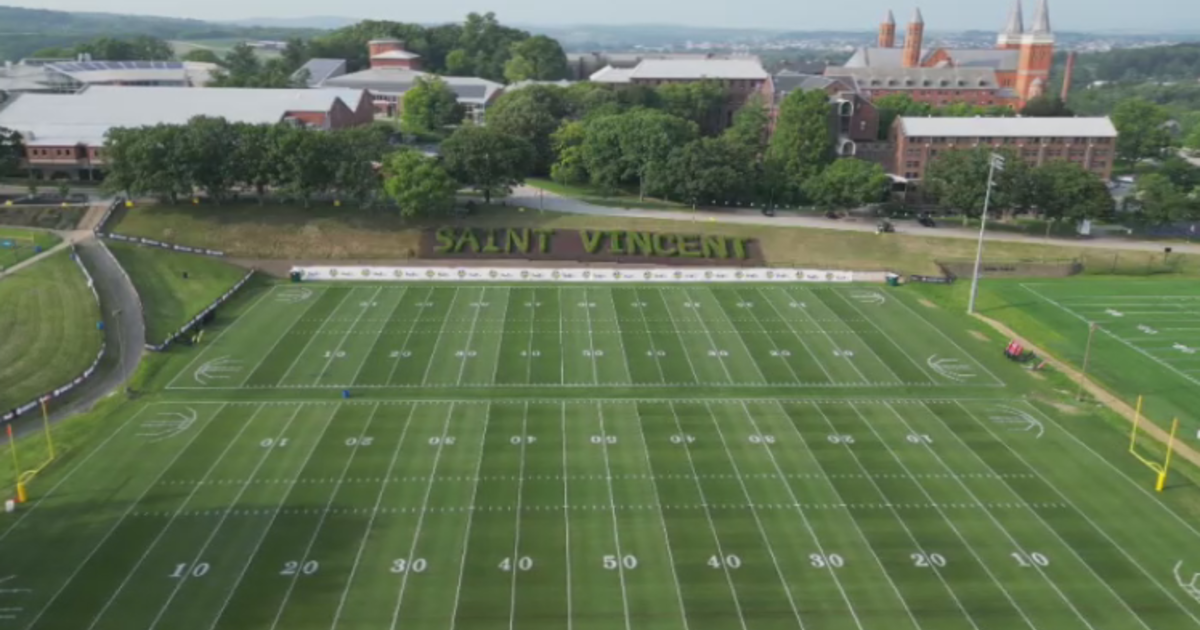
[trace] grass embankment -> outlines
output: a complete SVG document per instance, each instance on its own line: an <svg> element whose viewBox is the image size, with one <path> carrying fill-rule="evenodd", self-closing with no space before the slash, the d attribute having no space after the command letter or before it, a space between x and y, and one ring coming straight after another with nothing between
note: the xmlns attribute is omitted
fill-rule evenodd
<svg viewBox="0 0 1200 630"><path fill-rule="evenodd" d="M88 209L87 207L54 207L6 206L0 205L0 225L37 227L47 229L68 230L73 229L77 226Z"/></svg>
<svg viewBox="0 0 1200 630"><path fill-rule="evenodd" d="M892 269L907 273L935 274L941 272L934 261L974 259L975 243L971 240L894 234L883 236L867 233L830 230L577 215L502 207L485 208L462 220L408 221L387 210L367 211L329 206L302 209L294 206L245 204L220 206L139 206L120 215L116 229L119 233L220 250L236 258L300 260L398 260L419 256L421 229L453 223L478 227L540 227L562 229L613 229L715 234L758 239L769 265L866 270ZM994 242L988 244L988 260L1037 261L1077 258L1108 263L1113 253L1067 245ZM1163 255L1149 252L1122 251L1120 267L1135 270L1157 266ZM1179 271L1200 274L1200 256L1171 255L1182 261Z"/></svg>
<svg viewBox="0 0 1200 630"><path fill-rule="evenodd" d="M245 274L245 270L218 259L123 243L110 243L109 247L130 276L140 296L144 311L147 342L159 344L224 293Z"/></svg>
<svg viewBox="0 0 1200 630"><path fill-rule="evenodd" d="M96 325L100 318L100 311L83 275L67 251L62 251L0 281L0 409L7 410L25 403L75 378L91 364L100 348L102 336Z"/></svg>
<svg viewBox="0 0 1200 630"><path fill-rule="evenodd" d="M575 186L562 184L546 178L527 178L525 182L529 186L541 189L562 196L576 199L600 206L620 208L632 208L658 210L691 210L690 205L652 197L640 198L637 194L620 191L613 194L606 194L602 191L590 186Z"/></svg>
<svg viewBox="0 0 1200 630"><path fill-rule="evenodd" d="M60 238L53 233L37 230L28 230L0 227L0 271L4 270L32 257L37 255L39 248L43 251L51 248L61 242Z"/></svg>

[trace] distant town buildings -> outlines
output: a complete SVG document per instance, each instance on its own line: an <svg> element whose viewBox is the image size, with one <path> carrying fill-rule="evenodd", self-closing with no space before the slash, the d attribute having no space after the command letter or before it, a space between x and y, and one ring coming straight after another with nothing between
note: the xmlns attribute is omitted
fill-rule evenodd
<svg viewBox="0 0 1200 630"><path fill-rule="evenodd" d="M85 54L76 59L25 59L18 63L6 62L0 70L0 93L9 96L26 93L75 93L89 86L188 87L205 85L216 66L205 63L166 61L93 61Z"/></svg>
<svg viewBox="0 0 1200 630"><path fill-rule="evenodd" d="M185 124L195 116L221 117L231 122L258 124L286 122L322 129L338 129L367 124L374 120L371 97L363 90L255 89L236 88L198 89L179 87L157 87L129 88L113 86L92 86L75 95L25 93L0 108L0 127L17 131L22 138L31 175L38 180L59 177L88 180L98 179L104 163L103 146L106 134L113 128L150 126L160 124Z"/></svg>

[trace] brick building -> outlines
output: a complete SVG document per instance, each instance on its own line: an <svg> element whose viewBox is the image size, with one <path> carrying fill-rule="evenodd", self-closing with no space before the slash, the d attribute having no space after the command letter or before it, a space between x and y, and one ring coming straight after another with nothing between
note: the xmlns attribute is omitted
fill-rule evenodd
<svg viewBox="0 0 1200 630"><path fill-rule="evenodd" d="M1106 180L1110 179L1115 158L1116 128L1108 117L1074 118L993 118L899 117L890 131L894 152L889 170L909 180L921 180L924 176L928 165L946 151L983 147L1011 150L1023 159L1038 165L1055 160L1064 160L1076 163Z"/></svg>
<svg viewBox="0 0 1200 630"><path fill-rule="evenodd" d="M11 129L19 133L25 146L25 162L36 179L63 178L90 180L98 178L104 167L102 148L107 131L114 128L150 126L160 124L185 124L194 116L222 117L231 122L270 124L288 121L319 129L342 129L370 123L374 119L370 95L360 90L249 89L232 88L200 89L174 87L122 87L94 86L74 95L26 93L0 106L0 127Z"/></svg>
<svg viewBox="0 0 1200 630"><path fill-rule="evenodd" d="M996 49L990 50L924 47L924 19L918 8L908 24L902 48L895 47L896 23L890 10L880 27L877 47L859 48L843 67L829 67L825 74L834 76L861 72L867 80L879 80L880 84L862 88L875 88L877 96L902 90L918 101L939 105L959 101L981 104L1005 104L1019 107L1034 97L1044 94L1050 79L1055 40L1050 24L1048 0L1039 0L1032 28L1025 30L1021 0L1016 0L1005 28L998 36ZM943 70L930 74L929 70ZM986 78L987 85L979 84Z"/></svg>
<svg viewBox="0 0 1200 630"><path fill-rule="evenodd" d="M779 107L788 94L797 91L821 90L828 95L830 103L830 129L835 141L835 151L838 157L856 157L881 161L877 156L887 152L887 142L879 142L879 111L858 88L857 83L852 79L844 77L832 77L784 71L773 76L774 95L773 120L777 117Z"/></svg>

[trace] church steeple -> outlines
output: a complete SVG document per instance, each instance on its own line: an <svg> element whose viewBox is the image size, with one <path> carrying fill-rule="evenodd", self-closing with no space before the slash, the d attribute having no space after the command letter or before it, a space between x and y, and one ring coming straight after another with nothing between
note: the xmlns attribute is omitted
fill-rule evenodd
<svg viewBox="0 0 1200 630"><path fill-rule="evenodd" d="M1021 37L1024 33L1024 29L1022 5L1022 0L1014 0L1005 29L999 34L996 45L1000 48L1009 48L1018 46L1020 42Z"/></svg>
<svg viewBox="0 0 1200 630"><path fill-rule="evenodd" d="M916 8L914 14L907 27L907 31L904 44L904 49L902 55L902 61L903 67L912 68L920 66L923 39L924 21L923 17L919 8Z"/></svg>
<svg viewBox="0 0 1200 630"><path fill-rule="evenodd" d="M878 41L879 48L892 48L895 44L895 38L896 24L894 16L891 10L888 10L884 20L880 26Z"/></svg>
<svg viewBox="0 0 1200 630"><path fill-rule="evenodd" d="M1033 25L1031 33L1039 35L1048 35L1052 33L1049 14L1048 4L1048 0L1040 0L1036 11Z"/></svg>

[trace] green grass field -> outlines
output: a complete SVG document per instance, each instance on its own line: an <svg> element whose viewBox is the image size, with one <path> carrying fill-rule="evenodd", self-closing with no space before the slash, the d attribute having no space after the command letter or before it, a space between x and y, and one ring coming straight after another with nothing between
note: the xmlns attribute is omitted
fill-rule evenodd
<svg viewBox="0 0 1200 630"><path fill-rule="evenodd" d="M212 303L245 275L245 270L218 259L113 241L108 246L131 278L142 301L145 318L147 342L160 343ZM188 278L182 277L186 271Z"/></svg>
<svg viewBox="0 0 1200 630"><path fill-rule="evenodd" d="M0 281L0 410L8 410L31 401L38 396L65 384L81 374L95 360L103 339L95 324L100 318L99 309L84 276L66 250L50 256Z"/></svg>
<svg viewBox="0 0 1200 630"><path fill-rule="evenodd" d="M1098 279L1063 281L1031 280L986 282L981 313L1003 321L1078 367L1083 363L1090 321L1098 324L1087 372L1132 404L1139 395L1145 396L1147 412L1162 426L1167 427L1171 419L1179 416L1184 435L1200 439L1200 287L1196 282Z"/></svg>
<svg viewBox="0 0 1200 630"><path fill-rule="evenodd" d="M0 271L9 268L36 255L39 247L43 250L47 250L61 242L60 238L52 233L34 230L25 230L13 228L0 228Z"/></svg>
<svg viewBox="0 0 1200 630"><path fill-rule="evenodd" d="M1200 492L1181 476L1163 496L1150 492L1146 471L1124 453L1125 439L1083 408L1064 410L1042 402L1055 394L1000 357L1000 347L963 334L962 319L918 301L917 294L871 286L462 286L360 284L282 284L250 292L220 318L203 346L172 350L158 387L106 418L94 445L34 482L35 502L0 518L0 629L439 629L453 628L684 629L1171 629L1200 627Z"/></svg>

